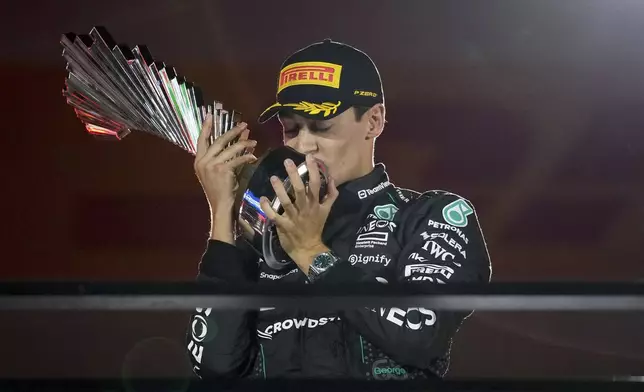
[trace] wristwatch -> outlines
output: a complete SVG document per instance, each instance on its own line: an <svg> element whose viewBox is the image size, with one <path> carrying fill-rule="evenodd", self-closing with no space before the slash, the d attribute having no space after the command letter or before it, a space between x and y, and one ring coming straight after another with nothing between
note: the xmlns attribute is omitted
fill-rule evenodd
<svg viewBox="0 0 644 392"><path fill-rule="evenodd" d="M321 253L314 257L312 263L309 267L308 276L309 281L313 282L339 261L339 259L333 252L330 251Z"/></svg>

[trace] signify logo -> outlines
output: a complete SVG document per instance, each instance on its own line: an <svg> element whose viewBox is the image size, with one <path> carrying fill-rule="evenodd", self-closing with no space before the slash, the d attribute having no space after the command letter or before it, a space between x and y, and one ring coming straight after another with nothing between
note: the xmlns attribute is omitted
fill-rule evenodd
<svg viewBox="0 0 644 392"><path fill-rule="evenodd" d="M351 254L348 259L351 265L362 264L376 263L381 264L388 266L392 259L383 254L373 255Z"/></svg>

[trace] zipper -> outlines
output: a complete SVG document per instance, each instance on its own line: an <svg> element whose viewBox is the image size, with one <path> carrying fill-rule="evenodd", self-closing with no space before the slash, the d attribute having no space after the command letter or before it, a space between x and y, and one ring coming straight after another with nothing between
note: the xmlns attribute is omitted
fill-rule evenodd
<svg viewBox="0 0 644 392"><path fill-rule="evenodd" d="M364 346L363 339L361 335L359 335L360 343L361 352L362 360L363 364L367 362L365 362L364 350Z"/></svg>
<svg viewBox="0 0 644 392"><path fill-rule="evenodd" d="M263 348L263 344L260 343L260 350L262 361L262 368L264 379L266 379L266 372L265 361L265 357Z"/></svg>
<svg viewBox="0 0 644 392"><path fill-rule="evenodd" d="M394 199L394 198L391 194L387 193L387 194L391 200L394 204L396 206L398 206L398 201Z"/></svg>

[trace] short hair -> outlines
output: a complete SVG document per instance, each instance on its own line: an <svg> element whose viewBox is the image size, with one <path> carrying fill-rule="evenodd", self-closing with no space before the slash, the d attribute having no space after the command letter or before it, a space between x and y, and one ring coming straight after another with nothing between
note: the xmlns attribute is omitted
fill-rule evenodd
<svg viewBox="0 0 644 392"><path fill-rule="evenodd" d="M353 106L353 108L355 116L356 121L360 121L367 111L371 109L371 107L363 106Z"/></svg>

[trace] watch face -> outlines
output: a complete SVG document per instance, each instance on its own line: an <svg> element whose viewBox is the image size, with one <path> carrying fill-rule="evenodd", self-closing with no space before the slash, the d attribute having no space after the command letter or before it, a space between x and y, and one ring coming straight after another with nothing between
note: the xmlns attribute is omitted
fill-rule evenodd
<svg viewBox="0 0 644 392"><path fill-rule="evenodd" d="M333 263L334 259L330 254L324 253L317 256L314 262L315 267L323 269L328 267Z"/></svg>

